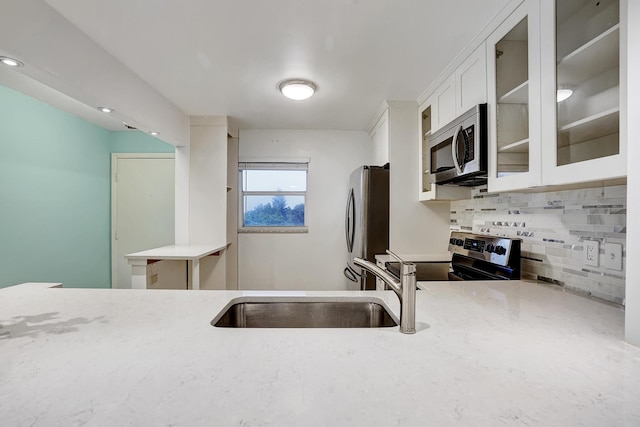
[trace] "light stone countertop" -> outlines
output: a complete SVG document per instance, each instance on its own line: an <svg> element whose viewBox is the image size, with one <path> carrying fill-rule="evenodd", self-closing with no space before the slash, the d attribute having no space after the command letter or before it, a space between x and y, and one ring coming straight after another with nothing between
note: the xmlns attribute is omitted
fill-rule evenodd
<svg viewBox="0 0 640 427"><path fill-rule="evenodd" d="M284 294L254 292L84 289L47 289L25 286L0 290L0 422L4 426L428 426L640 426L640 349L622 341L624 314L622 308L566 293L553 286L515 281L494 282L424 282L417 294L417 334L403 336L397 328L365 329L231 329L211 327L210 321L232 298L248 294L279 295ZM391 291L366 292L366 296L382 297L397 315L398 301ZM361 292L290 292L296 296L355 296Z"/></svg>

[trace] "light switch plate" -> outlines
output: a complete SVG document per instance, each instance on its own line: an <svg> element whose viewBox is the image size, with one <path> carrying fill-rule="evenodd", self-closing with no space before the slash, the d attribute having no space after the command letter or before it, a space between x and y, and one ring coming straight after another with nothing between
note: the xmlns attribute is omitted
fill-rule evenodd
<svg viewBox="0 0 640 427"><path fill-rule="evenodd" d="M609 269L621 271L622 269L622 245L617 243L605 243L604 246L603 266Z"/></svg>
<svg viewBox="0 0 640 427"><path fill-rule="evenodd" d="M584 240L584 261L585 265L594 266L599 266L599 241L595 240Z"/></svg>

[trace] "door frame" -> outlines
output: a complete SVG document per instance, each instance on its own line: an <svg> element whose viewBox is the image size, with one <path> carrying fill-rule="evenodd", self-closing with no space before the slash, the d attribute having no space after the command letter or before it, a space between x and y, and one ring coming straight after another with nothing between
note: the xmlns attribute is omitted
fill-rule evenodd
<svg viewBox="0 0 640 427"><path fill-rule="evenodd" d="M117 188L116 181L118 169L117 168L118 160L123 159L147 159L151 160L160 159L175 159L175 153L111 153L111 224L110 233L111 237L110 241L111 245L111 288L116 289L117 276L116 253L116 247L115 240L117 220Z"/></svg>

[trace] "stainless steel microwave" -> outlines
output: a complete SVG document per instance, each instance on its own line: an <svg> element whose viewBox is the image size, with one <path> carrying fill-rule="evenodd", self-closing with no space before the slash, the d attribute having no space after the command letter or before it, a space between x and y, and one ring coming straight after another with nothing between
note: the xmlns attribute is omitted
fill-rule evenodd
<svg viewBox="0 0 640 427"><path fill-rule="evenodd" d="M474 186L486 184L487 172L487 104L479 104L454 120L433 134L430 140L430 170L436 184L452 184L466 186Z"/></svg>

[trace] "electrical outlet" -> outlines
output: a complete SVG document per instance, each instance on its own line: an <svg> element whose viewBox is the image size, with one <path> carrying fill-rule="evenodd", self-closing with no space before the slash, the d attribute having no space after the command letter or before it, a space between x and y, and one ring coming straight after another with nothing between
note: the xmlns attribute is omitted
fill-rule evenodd
<svg viewBox="0 0 640 427"><path fill-rule="evenodd" d="M605 243L604 246L604 254L603 258L602 265L608 269L622 271L622 245L615 243Z"/></svg>
<svg viewBox="0 0 640 427"><path fill-rule="evenodd" d="M594 240L584 240L584 261L585 265L594 266L598 266L599 256L599 242Z"/></svg>

